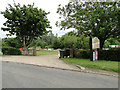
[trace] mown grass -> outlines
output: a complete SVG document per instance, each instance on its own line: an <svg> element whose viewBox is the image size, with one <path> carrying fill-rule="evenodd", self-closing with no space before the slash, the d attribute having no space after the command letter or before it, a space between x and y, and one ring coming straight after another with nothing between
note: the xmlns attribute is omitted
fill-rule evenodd
<svg viewBox="0 0 120 90"><path fill-rule="evenodd" d="M90 59L85 59L71 58L62 58L61 60L69 62L67 63L76 64L84 67L91 68L104 70L109 71L118 72L118 62L116 61L107 61L103 60L95 61L90 61Z"/></svg>
<svg viewBox="0 0 120 90"><path fill-rule="evenodd" d="M50 50L39 50L41 51L37 51L37 55L39 56L40 55L58 55L58 51L56 50L48 51Z"/></svg>
<svg viewBox="0 0 120 90"><path fill-rule="evenodd" d="M37 53L37 56L42 55L58 55L58 51L56 50L48 51L50 50L39 50L35 53ZM11 55L6 55L0 54L0 56L13 56ZM29 53L29 55L33 55L33 53ZM24 55L23 51L22 50L22 55Z"/></svg>

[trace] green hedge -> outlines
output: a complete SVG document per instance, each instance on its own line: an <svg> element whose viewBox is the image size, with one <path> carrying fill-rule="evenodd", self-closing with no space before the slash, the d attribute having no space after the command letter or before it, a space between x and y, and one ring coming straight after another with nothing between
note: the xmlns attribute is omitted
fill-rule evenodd
<svg viewBox="0 0 120 90"><path fill-rule="evenodd" d="M90 58L90 51L88 50L74 50L73 55L75 58L86 58L86 59Z"/></svg>
<svg viewBox="0 0 120 90"><path fill-rule="evenodd" d="M20 50L12 47L2 47L2 51L3 55L21 55L22 54Z"/></svg>
<svg viewBox="0 0 120 90"><path fill-rule="evenodd" d="M101 60L105 60L116 61L120 61L120 49L112 49L110 50L99 50L98 52L98 56L99 58L97 59ZM88 50L74 50L73 54L74 58L84 58L89 59L90 57L90 51Z"/></svg>
<svg viewBox="0 0 120 90"><path fill-rule="evenodd" d="M120 61L120 49L115 49L117 50L99 50L99 60L107 60L116 61Z"/></svg>

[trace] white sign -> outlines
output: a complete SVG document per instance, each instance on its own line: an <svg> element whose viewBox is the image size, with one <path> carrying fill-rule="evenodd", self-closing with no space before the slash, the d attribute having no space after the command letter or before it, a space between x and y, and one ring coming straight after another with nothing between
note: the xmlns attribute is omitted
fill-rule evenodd
<svg viewBox="0 0 120 90"><path fill-rule="evenodd" d="M97 50L93 50L95 51L95 60L98 60L98 51Z"/></svg>
<svg viewBox="0 0 120 90"><path fill-rule="evenodd" d="M92 49L100 48L100 42L98 38L96 37L95 36L92 40Z"/></svg>
<svg viewBox="0 0 120 90"><path fill-rule="evenodd" d="M33 49L28 49L28 53L33 53Z"/></svg>
<svg viewBox="0 0 120 90"><path fill-rule="evenodd" d="M95 52L93 52L93 61L95 61Z"/></svg>
<svg viewBox="0 0 120 90"><path fill-rule="evenodd" d="M99 51L95 50L93 52L93 61L97 61L98 59L98 52Z"/></svg>
<svg viewBox="0 0 120 90"><path fill-rule="evenodd" d="M52 48L48 48L49 51L50 49L50 51L54 49Z"/></svg>
<svg viewBox="0 0 120 90"><path fill-rule="evenodd" d="M109 47L114 48L120 48L120 45L109 45Z"/></svg>

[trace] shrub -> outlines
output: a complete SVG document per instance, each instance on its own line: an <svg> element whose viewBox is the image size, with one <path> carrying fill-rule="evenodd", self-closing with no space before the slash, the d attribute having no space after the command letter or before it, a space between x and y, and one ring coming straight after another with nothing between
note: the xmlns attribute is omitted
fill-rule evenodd
<svg viewBox="0 0 120 90"><path fill-rule="evenodd" d="M87 58L85 59L90 58L90 51L88 50L74 50L73 55L74 57L79 58Z"/></svg>
<svg viewBox="0 0 120 90"><path fill-rule="evenodd" d="M21 55L21 51L18 49L11 47L2 47L2 51L3 55Z"/></svg>
<svg viewBox="0 0 120 90"><path fill-rule="evenodd" d="M120 49L112 49L110 50L99 50L99 60L107 60L116 61L120 61Z"/></svg>
<svg viewBox="0 0 120 90"><path fill-rule="evenodd" d="M98 58L99 60L103 60L116 61L120 61L120 49L111 49L109 50L99 50L98 53ZM90 58L90 51L88 50L74 50L73 55L75 58L86 58L86 59Z"/></svg>

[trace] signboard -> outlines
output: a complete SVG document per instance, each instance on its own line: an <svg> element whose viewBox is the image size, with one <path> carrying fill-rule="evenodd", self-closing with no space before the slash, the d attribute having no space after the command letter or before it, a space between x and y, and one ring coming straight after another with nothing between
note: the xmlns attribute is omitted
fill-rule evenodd
<svg viewBox="0 0 120 90"><path fill-rule="evenodd" d="M95 52L93 52L93 61L95 61Z"/></svg>
<svg viewBox="0 0 120 90"><path fill-rule="evenodd" d="M98 59L98 52L99 51L95 50L93 52L93 61L99 60Z"/></svg>
<svg viewBox="0 0 120 90"><path fill-rule="evenodd" d="M97 50L93 50L95 51L95 60L98 60L98 51Z"/></svg>
<svg viewBox="0 0 120 90"><path fill-rule="evenodd" d="M50 49L50 51L54 49L52 48L48 48L49 51Z"/></svg>
<svg viewBox="0 0 120 90"><path fill-rule="evenodd" d="M109 45L109 47L114 48L120 48L120 45Z"/></svg>
<svg viewBox="0 0 120 90"><path fill-rule="evenodd" d="M33 53L33 49L28 49L28 53Z"/></svg>
<svg viewBox="0 0 120 90"><path fill-rule="evenodd" d="M100 42L98 38L97 37L93 37L95 38L92 38L92 49L95 49L100 48Z"/></svg>

